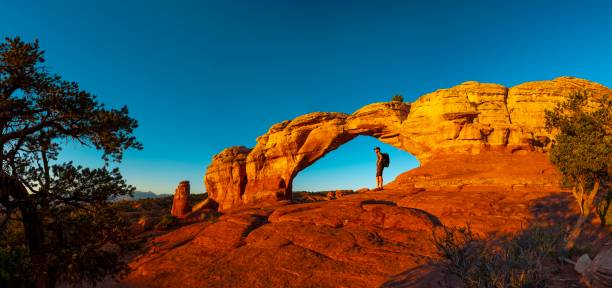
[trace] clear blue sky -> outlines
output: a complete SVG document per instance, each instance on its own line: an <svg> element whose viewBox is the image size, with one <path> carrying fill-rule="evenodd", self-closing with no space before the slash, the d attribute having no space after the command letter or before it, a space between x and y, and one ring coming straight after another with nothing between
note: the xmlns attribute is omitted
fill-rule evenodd
<svg viewBox="0 0 612 288"><path fill-rule="evenodd" d="M612 86L612 1L235 1L20 1L1 2L0 32L2 36L21 36L27 40L40 39L50 69L95 94L110 107L128 106L140 125L136 133L145 150L128 152L120 166L125 177L140 190L170 194L181 179L191 180L193 192L203 192L202 178L212 156L228 146L241 145L254 146L256 137L266 132L270 125L312 111L336 111L350 113L368 103L386 101L395 93L402 93L409 102L435 89L448 87L470 80L499 83L510 86L526 81L548 79L568 75L585 78ZM358 137L322 159L298 175L294 184L295 190L312 190L374 186L372 146L379 145L391 154L392 165L386 176L387 180L417 164L413 157L372 138ZM68 145L62 156L88 166L100 166L99 153Z"/></svg>

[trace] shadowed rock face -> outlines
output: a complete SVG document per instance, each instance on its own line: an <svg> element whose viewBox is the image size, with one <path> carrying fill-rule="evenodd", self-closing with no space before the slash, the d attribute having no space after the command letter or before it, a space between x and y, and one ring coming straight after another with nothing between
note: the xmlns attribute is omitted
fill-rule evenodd
<svg viewBox="0 0 612 288"><path fill-rule="evenodd" d="M413 103L390 102L370 104L351 114L318 112L308 114L273 125L268 132L257 139L257 144L252 150L245 147L234 147L226 149L214 157L205 175L205 184L210 197L219 203L221 210L266 200L290 199L292 181L298 173L334 149L360 135L368 135L413 154L422 164L451 155L470 155L477 158L481 151L495 150L508 153L519 150L546 150L552 137L544 128L544 111L552 108L569 94L577 91L588 90L593 98L612 95L612 91L604 86L586 80L569 77L562 77L549 81L528 82L509 88L496 84L486 84L470 81L448 89L442 89L422 96Z"/></svg>

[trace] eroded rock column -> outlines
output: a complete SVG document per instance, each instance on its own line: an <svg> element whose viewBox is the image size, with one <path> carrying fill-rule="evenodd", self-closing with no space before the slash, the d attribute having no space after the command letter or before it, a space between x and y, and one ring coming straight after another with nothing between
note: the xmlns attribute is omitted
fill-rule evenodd
<svg viewBox="0 0 612 288"><path fill-rule="evenodd" d="M192 210L189 204L190 186L189 181L181 181L175 191L171 213L174 216L178 218L182 218Z"/></svg>

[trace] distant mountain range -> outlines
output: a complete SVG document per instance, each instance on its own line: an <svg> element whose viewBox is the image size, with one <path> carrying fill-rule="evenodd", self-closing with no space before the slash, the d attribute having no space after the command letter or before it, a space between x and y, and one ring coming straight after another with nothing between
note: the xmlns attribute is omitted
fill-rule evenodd
<svg viewBox="0 0 612 288"><path fill-rule="evenodd" d="M120 196L112 200L113 201L128 200L135 200L153 198L158 198L170 196L172 195L167 194L157 194L151 191L135 191L132 197L127 196Z"/></svg>

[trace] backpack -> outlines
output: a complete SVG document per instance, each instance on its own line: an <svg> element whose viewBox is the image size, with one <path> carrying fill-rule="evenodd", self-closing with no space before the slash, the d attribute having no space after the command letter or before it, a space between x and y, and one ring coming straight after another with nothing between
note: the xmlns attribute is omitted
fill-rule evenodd
<svg viewBox="0 0 612 288"><path fill-rule="evenodd" d="M390 161L389 155L386 153L381 153L382 155L382 161L381 161L383 166L385 167L389 167Z"/></svg>

